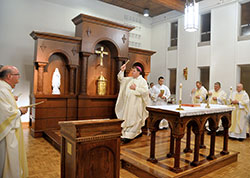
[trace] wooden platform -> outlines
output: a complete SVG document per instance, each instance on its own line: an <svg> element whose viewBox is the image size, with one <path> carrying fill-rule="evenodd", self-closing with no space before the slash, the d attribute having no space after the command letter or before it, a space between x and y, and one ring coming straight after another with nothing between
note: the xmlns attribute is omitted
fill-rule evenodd
<svg viewBox="0 0 250 178"><path fill-rule="evenodd" d="M52 144L52 146L58 150L59 151L60 151L61 145L61 139L60 130L48 130L43 132L43 136L48 142Z"/></svg>
<svg viewBox="0 0 250 178"><path fill-rule="evenodd" d="M169 151L169 142L170 140L169 133L165 131L160 131L156 138L156 158L158 159L158 163L155 164L147 161L148 156L149 158L150 144L150 137L145 136L139 139L137 139L128 144L121 147L121 156L122 168L127 170L139 177L148 178L154 178L158 177L163 178L183 177L181 178L194 177L200 177L213 171L232 163L236 161L239 153L231 150L229 155L224 156L220 155L221 148L217 148L215 154L217 159L211 161L206 159L206 157L209 153L209 148L203 149L200 150L200 165L196 167L191 166L190 164L193 159L193 153L186 153L181 152L181 166L180 166L183 171L177 174L172 168L174 163L174 158L167 158L166 155ZM185 139L182 140L181 147L182 149L185 148ZM194 146L192 142L192 147ZM207 138L209 137L207 134Z"/></svg>
<svg viewBox="0 0 250 178"><path fill-rule="evenodd" d="M122 168L127 170L133 174L139 177L148 178L181 178L200 177L225 166L237 161L238 155L240 153L230 150L230 154L225 156L221 156L220 152L222 148L222 138L218 138L219 144L217 141L215 154L217 159L211 161L206 159L209 152L209 148L203 149L200 150L200 161L201 165L194 167L189 164L193 159L193 153L183 153L183 149L185 148L185 139L186 138L182 139L181 148L182 151L181 156L181 167L183 171L179 173L177 173L171 168L174 163L174 158L166 158L166 155L169 151L169 140L170 142L169 130L163 130L156 133L156 157L159 162L155 164L150 162L146 161L149 156L150 146L150 137L145 135L138 139L133 140L132 142L125 145L121 145L121 162ZM52 144L56 149L60 151L61 140L60 131L58 130L52 130L44 132L44 138ZM194 136L192 133L191 140L191 148L195 147L194 146ZM205 135L206 142L209 142L209 135Z"/></svg>

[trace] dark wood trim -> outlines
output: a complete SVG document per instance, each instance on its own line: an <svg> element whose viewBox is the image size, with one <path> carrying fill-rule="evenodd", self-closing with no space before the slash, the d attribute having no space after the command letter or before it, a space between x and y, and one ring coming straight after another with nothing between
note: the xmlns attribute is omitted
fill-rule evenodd
<svg viewBox="0 0 250 178"><path fill-rule="evenodd" d="M114 22L104 19L96 17L90 16L85 14L81 14L76 17L72 19L72 20L75 25L77 25L83 22L89 22L97 24L111 27L124 30L126 31L130 31L134 29L136 27L130 26L129 26L122 24Z"/></svg>
<svg viewBox="0 0 250 178"><path fill-rule="evenodd" d="M68 42L76 43L80 44L80 43L82 39L79 37L75 37L63 35L53 33L41 32L36 31L32 31L30 35L34 40L36 40L40 38L43 39L47 39L59 41L65 42L69 41Z"/></svg>

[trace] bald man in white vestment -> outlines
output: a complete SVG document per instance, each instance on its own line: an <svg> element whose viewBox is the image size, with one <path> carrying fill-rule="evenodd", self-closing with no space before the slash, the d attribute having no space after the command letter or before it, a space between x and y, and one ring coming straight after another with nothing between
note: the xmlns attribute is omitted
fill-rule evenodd
<svg viewBox="0 0 250 178"><path fill-rule="evenodd" d="M231 126L229 129L229 137L234 139L238 139L240 141L244 141L242 140L246 139L246 135L248 123L247 122L247 117L249 110L249 97L245 90L243 88L243 84L238 84L235 92L233 93L232 98L232 103L235 108L235 110L233 110L231 120Z"/></svg>
<svg viewBox="0 0 250 178"><path fill-rule="evenodd" d="M20 76L19 72L17 68L13 66L5 66L0 69L0 130L0 177L7 178L26 178L28 175L28 171L26 155L24 148L23 135L20 116L27 112L27 108L23 107L18 108L16 103L16 99L12 93L12 90L19 81Z"/></svg>

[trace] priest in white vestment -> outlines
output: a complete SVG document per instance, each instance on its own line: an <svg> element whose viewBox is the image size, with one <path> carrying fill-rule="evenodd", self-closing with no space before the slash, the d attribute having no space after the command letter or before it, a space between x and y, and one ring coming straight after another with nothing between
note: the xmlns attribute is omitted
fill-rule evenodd
<svg viewBox="0 0 250 178"><path fill-rule="evenodd" d="M153 105L154 98L153 93L153 88L154 84L152 81L149 86L149 94L150 100L149 101L149 105Z"/></svg>
<svg viewBox="0 0 250 178"><path fill-rule="evenodd" d="M151 95L153 99L153 105L156 106L167 105L169 99L171 95L169 88L165 85L164 84L164 76L163 78L162 76L158 78L158 84L154 85L154 87L152 89L152 93ZM168 121L166 119L162 119L159 125L159 129L168 128Z"/></svg>
<svg viewBox="0 0 250 178"><path fill-rule="evenodd" d="M243 90L243 84L238 84L236 89L237 91L233 93L232 98L232 103L235 108L235 110L233 110L231 120L231 126L229 130L229 137L232 138L237 139L240 141L244 141L242 140L246 139L246 135L248 123L247 122L247 117L249 110L249 97L245 90Z"/></svg>
<svg viewBox="0 0 250 178"><path fill-rule="evenodd" d="M216 82L215 84L214 82L214 89L209 92L210 97L209 99L209 103L212 104L226 105L227 103L227 95L225 91L221 89L221 84L220 82ZM217 131L217 132L225 130L224 129L222 125L222 123L221 119L219 123L219 127ZM208 131L209 130L208 128L208 124L207 127Z"/></svg>
<svg viewBox="0 0 250 178"><path fill-rule="evenodd" d="M133 139L142 135L142 132L141 128L145 125L145 121L148 116L148 112L145 107L148 105L149 99L149 95L148 86L146 81L141 75L143 72L141 67L137 66L132 66L132 77L124 77L124 72L126 68L125 63L121 68L121 70L118 75L118 79L120 83L120 89L115 109L116 114L119 120L120 119L125 121L122 124L122 136L121 136L123 143L128 143Z"/></svg>
<svg viewBox="0 0 250 178"><path fill-rule="evenodd" d="M20 76L19 72L17 68L13 66L5 66L0 69L0 130L0 177L7 178L26 178L28 175L28 171L26 155L24 148L23 133L22 129L20 115L27 113L27 108L23 107L18 108L16 102L15 98L12 93L12 90L19 81Z"/></svg>
<svg viewBox="0 0 250 178"><path fill-rule="evenodd" d="M194 104L205 103L207 92L206 88L203 85L202 87L202 83L199 81L197 81L196 84L196 88L195 88L191 91L192 103Z"/></svg>

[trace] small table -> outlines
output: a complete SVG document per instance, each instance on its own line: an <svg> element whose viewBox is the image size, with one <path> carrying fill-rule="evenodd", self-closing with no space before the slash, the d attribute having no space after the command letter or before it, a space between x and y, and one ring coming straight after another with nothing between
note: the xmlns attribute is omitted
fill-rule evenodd
<svg viewBox="0 0 250 178"><path fill-rule="evenodd" d="M205 124L208 120L211 132L210 149L210 153L207 159L215 159L214 153L215 151L215 141L216 131L221 119L224 129L224 138L223 149L221 152L222 156L228 154L228 130L231 125L231 112L235 108L224 105L210 105L210 108L205 108L206 104L201 104L201 107L183 107L184 110L176 110L178 107L178 105L152 106L148 106L147 109L149 112L148 127L151 132L150 155L148 161L153 163L157 163L158 161L155 157L155 135L158 130L160 121L164 118L168 120L171 131L170 144L170 152L166 156L169 158L174 156L174 165L173 169L177 172L181 172L180 163L181 141L185 133L185 129L187 128L187 138L186 147L183 152L190 152L190 140L191 126L195 136L195 140L194 157L193 161L191 165L195 166L199 165L199 153L201 137L204 133Z"/></svg>

